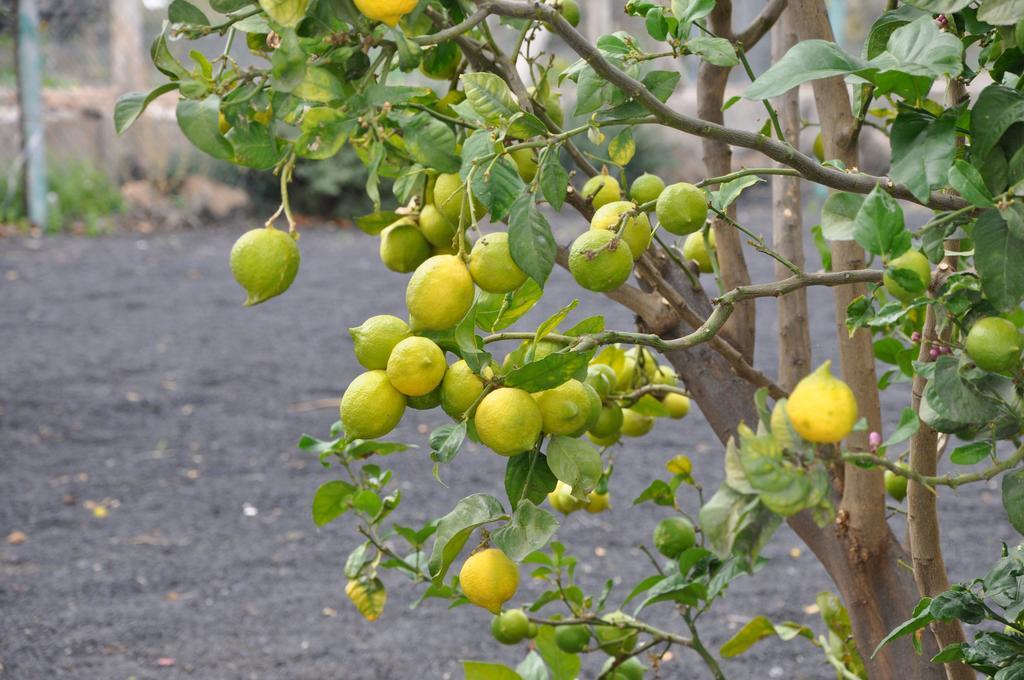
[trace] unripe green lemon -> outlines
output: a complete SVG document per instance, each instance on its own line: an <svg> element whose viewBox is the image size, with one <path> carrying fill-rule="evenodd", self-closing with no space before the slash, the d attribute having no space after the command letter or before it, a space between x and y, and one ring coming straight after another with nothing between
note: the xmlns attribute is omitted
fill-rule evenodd
<svg viewBox="0 0 1024 680"><path fill-rule="evenodd" d="M441 387L440 385L433 390L425 395L417 396L407 396L407 407L417 410L429 410L435 408L441 404Z"/></svg>
<svg viewBox="0 0 1024 680"><path fill-rule="evenodd" d="M590 199L592 205L595 210L600 208L605 205L620 200L622 195L620 183L615 178L605 174L599 174L587 180L583 187L581 194L584 199Z"/></svg>
<svg viewBox="0 0 1024 680"><path fill-rule="evenodd" d="M603 364L591 364L588 368L585 382L593 387L597 393L602 399L608 396L617 379L614 370L610 366Z"/></svg>
<svg viewBox="0 0 1024 680"><path fill-rule="evenodd" d="M830 371L830 361L825 361L820 367L800 381L792 392L786 403L786 413L794 430L807 441L815 443L837 443L849 434L857 420L858 408L855 397L850 387L844 382L833 377Z"/></svg>
<svg viewBox="0 0 1024 680"><path fill-rule="evenodd" d="M601 618L606 623L593 626L594 635L597 639L602 650L609 655L614 657L627 655L632 652L636 645L638 637L637 629L623 626L623 624L631 624L637 622L632 617L620 611L615 611Z"/></svg>
<svg viewBox="0 0 1024 680"><path fill-rule="evenodd" d="M591 635L587 626L583 624L572 624L574 625L557 626L555 630L555 644L563 651L570 654L576 654L581 652L586 649L589 643Z"/></svg>
<svg viewBox="0 0 1024 680"><path fill-rule="evenodd" d="M707 249L703 235L703 231L697 231L687 236L682 249L684 260L688 262L693 261L697 262L700 273L711 273L713 269L710 254ZM709 230L708 235L708 240L713 248L716 246L715 234L713 230Z"/></svg>
<svg viewBox="0 0 1024 680"><path fill-rule="evenodd" d="M653 544L662 555L671 559L675 559L684 551L696 545L696 533L693 524L684 517L673 516L660 520L653 533Z"/></svg>
<svg viewBox="0 0 1024 680"><path fill-rule="evenodd" d="M472 554L464 563L459 575L459 584L463 592L472 604L486 609L496 614L500 612L502 604L514 596L518 586L518 568L501 549L489 548Z"/></svg>
<svg viewBox="0 0 1024 680"><path fill-rule="evenodd" d="M902 301L909 301L925 294L931 279L931 266L926 256L918 250L908 250L906 253L889 261L886 273L883 276L883 284L890 295ZM906 269L912 271L921 282L922 286L920 290L912 292L903 287L889 274L889 270Z"/></svg>
<svg viewBox="0 0 1024 680"><path fill-rule="evenodd" d="M583 424L574 431L569 434L573 437L579 437L592 428L596 423L602 410L602 400L595 389L590 385L584 382L582 385L588 397L588 412L587 417Z"/></svg>
<svg viewBox="0 0 1024 680"><path fill-rule="evenodd" d="M688 414L691 404L690 399L684 395L676 393L671 393L664 396L661 401L668 411L671 418L676 419L682 419Z"/></svg>
<svg viewBox="0 0 1024 680"><path fill-rule="evenodd" d="M349 385L341 399L340 408L340 417L347 438L373 439L386 435L397 425L404 413L407 398L392 386L384 370L371 370L356 377Z"/></svg>
<svg viewBox="0 0 1024 680"><path fill-rule="evenodd" d="M825 151L822 133L818 132L813 142L812 149L814 155L820 163L825 161Z"/></svg>
<svg viewBox="0 0 1024 680"><path fill-rule="evenodd" d="M561 435L569 435L584 427L590 415L590 401L585 386L579 380L571 379L557 387L537 393L533 395L540 409L543 421L543 431L550 434Z"/></svg>
<svg viewBox="0 0 1024 680"><path fill-rule="evenodd" d="M628 244L634 260L639 259L650 243L652 233L649 220L645 213L640 213L627 218L620 232L620 224L625 214L636 210L637 206L633 203L628 201L615 201L604 205L596 211L591 221L590 229L595 230L608 230L614 233L620 233L622 239Z"/></svg>
<svg viewBox="0 0 1024 680"><path fill-rule="evenodd" d="M700 230L706 222L708 211L707 198L703 190L689 183L676 183L665 188L658 197L656 208L657 219L662 228L676 235L686 235Z"/></svg>
<svg viewBox="0 0 1024 680"><path fill-rule="evenodd" d="M594 425L590 428L589 432L596 437L603 439L610 437L617 437L622 427L624 419L622 410L618 405L612 404L603 406L597 420Z"/></svg>
<svg viewBox="0 0 1024 680"><path fill-rule="evenodd" d="M466 225L471 224L474 216L478 222L488 214L485 207L472 193L472 212L471 214L470 202L466 200L466 188L458 173L443 173L438 176L435 182L433 196L435 207L450 221L457 225L460 223L460 214Z"/></svg>
<svg viewBox="0 0 1024 680"><path fill-rule="evenodd" d="M609 447L619 441L620 437L620 433L618 432L606 437L595 436L592 432L587 432L586 437L594 444L601 447Z"/></svg>
<svg viewBox="0 0 1024 680"><path fill-rule="evenodd" d="M907 477L895 473L890 470L886 470L884 474L884 483L886 491L895 501L900 502L906 497L907 491L908 481Z"/></svg>
<svg viewBox="0 0 1024 680"><path fill-rule="evenodd" d="M575 239L571 246L569 257L569 269L578 285L588 290L602 292L613 290L621 286L629 277L633 269L634 258L629 246L612 232L605 230L592 230L584 233Z"/></svg>
<svg viewBox="0 0 1024 680"><path fill-rule="evenodd" d="M259 304L286 291L294 280L298 271L301 258L296 239L290 234L272 227L264 227L248 231L235 241L230 253L230 268L236 280L247 291L246 307Z"/></svg>
<svg viewBox="0 0 1024 680"><path fill-rule="evenodd" d="M656 200L665 188L665 182L655 174L645 173L636 178L631 186L629 195L631 200L639 204L644 204Z"/></svg>
<svg viewBox="0 0 1024 680"><path fill-rule="evenodd" d="M602 678L605 680L643 680L645 668L638 658L634 657L629 657L613 669L616 659L610 656L605 662L602 668Z"/></svg>
<svg viewBox="0 0 1024 680"><path fill-rule="evenodd" d="M651 383L657 385L665 385L674 386L678 384L678 376L675 371L671 366L659 365L651 377Z"/></svg>
<svg viewBox="0 0 1024 680"><path fill-rule="evenodd" d="M650 432L654 424L654 418L640 414L632 409L623 409L623 423L620 430L623 435L631 437L640 437L645 435Z"/></svg>
<svg viewBox="0 0 1024 680"><path fill-rule="evenodd" d="M585 503L574 497L571 492L571 487L563 482L558 481L554 490L547 495L547 499L552 508L566 516L584 507Z"/></svg>
<svg viewBox="0 0 1024 680"><path fill-rule="evenodd" d="M475 374L465 360L459 360L448 368L442 381L441 390L441 404L444 411L453 418L461 419L481 394L484 388L483 380Z"/></svg>
<svg viewBox="0 0 1024 680"><path fill-rule="evenodd" d="M1017 368L1020 363L1021 346L1019 331L1011 321L998 317L986 317L975 322L968 333L965 344L966 353L976 365L984 370L995 372L1006 372Z"/></svg>
<svg viewBox="0 0 1024 680"><path fill-rule="evenodd" d="M510 154L516 166L518 173L524 182L531 183L537 174L538 164L535 152L532 148L522 148L511 151Z"/></svg>
<svg viewBox="0 0 1024 680"><path fill-rule="evenodd" d="M508 645L516 644L527 638L530 622L525 612L521 609L511 609L496 615L492 618L491 629L492 635L498 642Z"/></svg>
<svg viewBox="0 0 1024 680"><path fill-rule="evenodd" d="M457 325L471 308L475 293L473 281L467 267L459 257L452 255L440 255L431 257L418 267L409 281L406 292L406 302L410 315L410 325L415 331L446 330Z"/></svg>
<svg viewBox="0 0 1024 680"><path fill-rule="evenodd" d="M401 341L411 336L411 332L408 326L403 320L391 315L379 315L368 318L362 325L348 330L353 339L355 356L361 365L368 369L386 369L388 359L394 347Z"/></svg>
<svg viewBox="0 0 1024 680"><path fill-rule="evenodd" d="M540 409L529 392L515 388L498 388L483 398L477 407L474 417L474 422L480 441L489 448L500 455L511 456L532 449L541 433L543 419Z"/></svg>
<svg viewBox="0 0 1024 680"><path fill-rule="evenodd" d="M446 368L444 353L438 345L429 339L415 336L400 341L391 352L386 369L388 379L397 390L408 396L422 396L428 394L441 384Z"/></svg>
<svg viewBox="0 0 1024 680"><path fill-rule="evenodd" d="M526 281L527 276L514 262L510 253L508 234L504 232L495 232L481 237L472 248L469 261L469 270L476 285L486 292L497 293L505 293L516 289Z"/></svg>
<svg viewBox="0 0 1024 680"><path fill-rule="evenodd" d="M408 218L403 218L383 230L380 235L380 244L379 251L381 259L387 268L395 272L404 273L412 272L430 256L431 249L430 245L412 220Z"/></svg>
<svg viewBox="0 0 1024 680"><path fill-rule="evenodd" d="M578 26L581 17L578 3L574 0L556 0L557 7L561 15L565 18L568 23L574 27Z"/></svg>
<svg viewBox="0 0 1024 680"><path fill-rule="evenodd" d="M429 243L436 247L451 247L456 236L458 226L449 220L432 204L427 204L420 210L419 223L420 231Z"/></svg>

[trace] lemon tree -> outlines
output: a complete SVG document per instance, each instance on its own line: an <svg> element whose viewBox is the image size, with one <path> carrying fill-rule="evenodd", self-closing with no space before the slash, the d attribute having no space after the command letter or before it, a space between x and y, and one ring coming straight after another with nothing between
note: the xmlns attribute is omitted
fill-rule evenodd
<svg viewBox="0 0 1024 680"><path fill-rule="evenodd" d="M340 417L326 440L304 435L299 444L328 467L311 507L318 527L344 517L358 532L339 576L351 605L369 621L388 616L392 579L409 578L427 603L476 605L499 643L523 646L518 668L466 661L466 674L559 680L681 675L669 657L702 664L716 680L727 677L730 660L767 636L813 644L843 678L1019 676L1024 666L1018 635L1020 556L1007 550L997 568L965 587L948 583L940 540L941 486L965 494L987 482L1000 485L1003 508L991 518L1024 533L1024 403L1020 327L1024 322L1024 135L1024 5L1006 0L910 0L865 12L863 45L836 43L824 0L766 2L746 26L722 0L622 1L614 29L591 40L575 28L591 9L575 0L211 0L175 0L149 54L165 82L149 92L127 93L115 104L114 127L124 133L160 95L177 96L176 119L188 142L213 158L278 177L280 208L237 238L226 267L245 291L247 306L278 298L302 277L299 229L289 193L296 168L330 159L347 147L365 164L370 213L350 216L365 237L378 239L384 299L404 312L346 321L361 372L339 385ZM702 639L700 629L736 578L786 578L762 551L783 521L813 549L839 592L814 596L826 631L755 616L728 639ZM388 455L429 457L434 477L402 483L437 484L453 464L475 466L467 441L506 470L487 490L451 500L449 514L408 527ZM652 557L644 579L593 593L576 579L578 527L605 522ZM607 328L604 315L584 316L573 298L546 285L556 267L567 268L582 300L628 308L638 328ZM698 417L721 442L717 451L690 450ZM781 21L769 66L746 56ZM987 617L1011 628L967 638L961 626ZM731 127L733 105L759 112L756 130ZM778 333L768 335L758 300L776 299ZM837 327L835 345L810 344L811 324ZM419 437L404 419L409 409L437 421ZM625 466L646 483L638 495L620 481ZM528 315L543 300L559 310L538 323ZM681 153L704 158L705 173L678 162ZM717 489L700 483L709 466L721 468ZM801 107L796 91L805 83L815 105ZM869 150L860 140L869 127L881 133ZM772 217L753 211L771 192ZM683 72L698 74L691 88L679 87Z"/></svg>

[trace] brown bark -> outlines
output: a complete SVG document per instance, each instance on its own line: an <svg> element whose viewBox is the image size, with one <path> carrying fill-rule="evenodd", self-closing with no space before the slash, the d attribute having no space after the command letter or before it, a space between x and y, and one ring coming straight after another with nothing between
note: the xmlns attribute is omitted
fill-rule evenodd
<svg viewBox="0 0 1024 680"><path fill-rule="evenodd" d="M717 255L724 288L728 290L751 283L742 248L741 234L724 220L714 219L711 224L715 234ZM697 96L697 115L705 121L724 124L723 103L731 69L714 65L701 60L698 73ZM732 316L721 331L723 335L751 364L753 360L756 331L755 318L756 309L753 300L737 304ZM705 137L702 141L703 157L707 176L712 177L725 175L732 171L732 152L729 146L721 141ZM731 0L720 1L710 15L711 30L717 35L727 37L732 36L732 11ZM730 206L730 215L735 216L735 208Z"/></svg>

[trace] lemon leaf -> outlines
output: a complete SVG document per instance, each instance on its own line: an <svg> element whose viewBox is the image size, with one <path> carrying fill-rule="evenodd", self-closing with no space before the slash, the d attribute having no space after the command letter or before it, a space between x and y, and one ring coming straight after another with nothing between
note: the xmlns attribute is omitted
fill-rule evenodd
<svg viewBox="0 0 1024 680"><path fill-rule="evenodd" d="M259 0L260 5L270 18L282 26L287 27L294 27L305 17L309 2L309 0Z"/></svg>

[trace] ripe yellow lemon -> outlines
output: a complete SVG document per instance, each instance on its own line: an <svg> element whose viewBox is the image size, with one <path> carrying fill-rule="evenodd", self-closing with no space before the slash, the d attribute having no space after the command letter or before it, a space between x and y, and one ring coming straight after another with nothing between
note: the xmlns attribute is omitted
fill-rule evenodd
<svg viewBox="0 0 1024 680"><path fill-rule="evenodd" d="M391 315L376 315L366 320L362 325L348 329L354 343L354 354L361 365L368 369L386 369L388 359L395 345L410 336L411 332L408 326L403 320Z"/></svg>
<svg viewBox="0 0 1024 680"><path fill-rule="evenodd" d="M358 376L350 383L341 400L340 407L340 417L347 438L373 439L386 435L397 425L405 411L406 397L392 386L384 370L371 370Z"/></svg>
<svg viewBox="0 0 1024 680"><path fill-rule="evenodd" d="M605 230L591 230L579 236L571 245L569 257L569 269L578 285L588 290L602 292L613 290L621 286L629 277L633 268L634 258L629 246L612 232Z"/></svg>
<svg viewBox="0 0 1024 680"><path fill-rule="evenodd" d="M438 255L430 258L417 268L409 282L406 293L406 301L413 330L445 330L454 326L466 315L472 305L474 297L474 287L472 278L465 264L459 257L452 255Z"/></svg>
<svg viewBox="0 0 1024 680"><path fill-rule="evenodd" d="M631 437L640 437L645 435L650 432L654 424L654 418L640 414L632 409L627 408L622 411L623 421L620 431L623 435Z"/></svg>
<svg viewBox="0 0 1024 680"><path fill-rule="evenodd" d="M431 245L437 247L452 247L457 231L457 226L449 220L432 204L427 204L420 210L419 225L422 234Z"/></svg>
<svg viewBox="0 0 1024 680"><path fill-rule="evenodd" d="M858 416L858 409L855 397L850 387L844 382L831 375L830 368L831 361L825 361L819 368L802 379L793 390L786 403L786 413L795 431L807 441L815 443L836 443L845 438L853 428Z"/></svg>
<svg viewBox="0 0 1024 680"><path fill-rule="evenodd" d="M558 481L554 490L547 495L547 499L552 508L566 516L584 507L585 503L572 496L570 486L561 481Z"/></svg>
<svg viewBox="0 0 1024 680"><path fill-rule="evenodd" d="M502 550L495 548L489 548L471 555L464 563L459 575L459 584L463 592L472 604L486 609L496 614L500 612L502 604L514 596L518 587L519 574L515 564Z"/></svg>
<svg viewBox="0 0 1024 680"><path fill-rule="evenodd" d="M609 203L620 200L622 195L620 183L614 178L605 174L599 174L587 180L582 189L581 194L584 199L590 199L595 210Z"/></svg>
<svg viewBox="0 0 1024 680"><path fill-rule="evenodd" d="M642 204L654 201L658 198L665 187L664 181L656 175L646 173L636 178L630 188L630 198L638 204Z"/></svg>
<svg viewBox="0 0 1024 680"><path fill-rule="evenodd" d="M470 203L466 198L466 189L462 179L458 173L443 173L438 176L435 182L433 194L434 205L447 219L456 225L460 224L460 215L465 225L471 224L474 216L478 222L486 215L487 211L483 204L472 193L472 213Z"/></svg>
<svg viewBox="0 0 1024 680"><path fill-rule="evenodd" d="M687 236L684 242L682 251L685 262L696 261L701 273L711 273L713 270L711 256L707 249L704 239L702 231L697 231ZM712 248L716 246L715 234L713 230L709 230L708 239Z"/></svg>
<svg viewBox="0 0 1024 680"><path fill-rule="evenodd" d="M261 303L286 291L294 280L299 268L301 257L295 238L287 232L270 227L249 230L235 242L230 253L230 268L237 282L246 290L247 298L243 305L250 306Z"/></svg>
<svg viewBox="0 0 1024 680"><path fill-rule="evenodd" d="M543 418L539 407L531 395L526 391L515 388L500 388L486 395L477 407L474 418L477 433L482 443L499 455L510 456L532 449L542 430Z"/></svg>
<svg viewBox="0 0 1024 680"><path fill-rule="evenodd" d="M602 512L610 507L610 495L607 493L598 493L595 489L588 494L588 502L584 509L590 513L598 513Z"/></svg>
<svg viewBox="0 0 1024 680"><path fill-rule="evenodd" d="M591 221L591 230L598 230L603 229L622 234L622 238L630 248L634 260L638 259L647 248L651 240L651 229L649 219L645 213L640 213L626 218L620 233L620 224L625 214L636 210L637 205L628 201L615 201L604 205L596 211Z"/></svg>
<svg viewBox="0 0 1024 680"><path fill-rule="evenodd" d="M356 6L363 15L370 19L383 22L389 26L394 27L404 15L410 13L418 5L418 0L354 0Z"/></svg>
<svg viewBox="0 0 1024 680"><path fill-rule="evenodd" d="M450 366L444 376L441 387L441 402L442 408L447 414L456 419L461 419L469 408L473 405L484 389L483 380L475 374L464 360L460 360Z"/></svg>
<svg viewBox="0 0 1024 680"><path fill-rule="evenodd" d="M591 404L586 388L579 380L571 379L557 387L533 394L541 412L544 432L557 435L569 435L581 429L590 417Z"/></svg>
<svg viewBox="0 0 1024 680"><path fill-rule="evenodd" d="M909 250L904 254L889 261L886 273L883 276L883 283L887 291L894 297L902 301L912 300L926 293L931 280L931 266L926 256L918 250ZM921 282L922 286L919 290L912 292L903 287L888 273L888 269L906 269L912 271Z"/></svg>
<svg viewBox="0 0 1024 680"><path fill-rule="evenodd" d="M684 418L688 414L691 405L690 400L687 396L676 393L671 393L664 396L661 401L668 411L671 418L676 419Z"/></svg>
<svg viewBox="0 0 1024 680"><path fill-rule="evenodd" d="M516 289L526 281L527 276L514 262L510 253L508 234L504 232L495 232L481 237L472 248L469 261L469 271L476 285L486 292L495 293L505 293Z"/></svg>
<svg viewBox="0 0 1024 680"><path fill-rule="evenodd" d="M660 225L666 230L677 235L686 235L699 230L706 222L708 211L707 199L703 190L689 183L676 183L665 188L658 197L656 208L656 212Z"/></svg>
<svg viewBox="0 0 1024 680"><path fill-rule="evenodd" d="M968 333L965 344L966 352L979 368L995 372L1006 372L1015 368L1020 364L1021 344L1019 331L1011 321L1000 317L986 317L975 322Z"/></svg>
<svg viewBox="0 0 1024 680"><path fill-rule="evenodd" d="M382 261L387 268L395 272L404 273L412 272L431 255L431 246L412 220L408 218L403 218L381 231L380 236L379 254Z"/></svg>
<svg viewBox="0 0 1024 680"><path fill-rule="evenodd" d="M420 337L409 337L399 342L391 352L386 369L388 379L397 390L407 396L418 397L428 394L441 384L446 368L444 353L438 345L429 339Z"/></svg>

